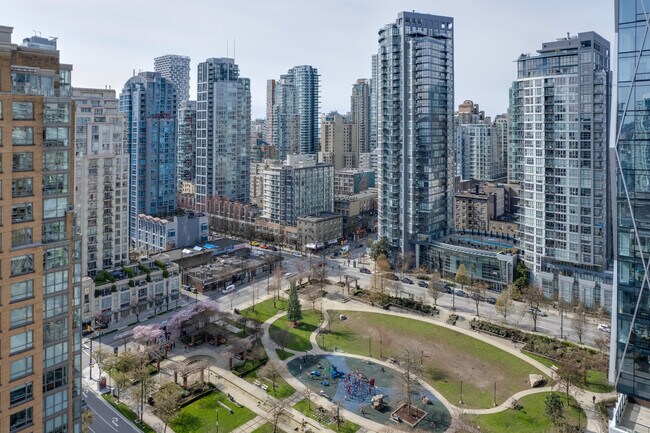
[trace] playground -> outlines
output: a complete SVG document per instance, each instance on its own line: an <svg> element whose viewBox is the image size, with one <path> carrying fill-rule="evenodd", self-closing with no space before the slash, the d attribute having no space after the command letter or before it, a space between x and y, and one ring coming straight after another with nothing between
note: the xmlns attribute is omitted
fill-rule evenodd
<svg viewBox="0 0 650 433"><path fill-rule="evenodd" d="M376 364L371 361L337 355L314 355L308 354L294 358L287 366L292 374L315 393L352 412L379 423L396 427L402 430L410 431L414 429L394 413L405 400L405 393L400 373L393 369ZM446 408L428 391L421 384L416 384L413 389L411 400L413 405L426 413L415 425L415 429L434 432L444 432L450 425L451 417Z"/></svg>

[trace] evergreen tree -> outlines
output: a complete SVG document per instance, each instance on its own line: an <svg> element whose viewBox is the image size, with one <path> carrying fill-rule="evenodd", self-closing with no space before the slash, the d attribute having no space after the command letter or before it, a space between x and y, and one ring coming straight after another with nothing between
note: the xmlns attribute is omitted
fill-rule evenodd
<svg viewBox="0 0 650 433"><path fill-rule="evenodd" d="M287 316L289 321L297 325L303 317L296 284L295 280L291 280L288 300L287 311Z"/></svg>

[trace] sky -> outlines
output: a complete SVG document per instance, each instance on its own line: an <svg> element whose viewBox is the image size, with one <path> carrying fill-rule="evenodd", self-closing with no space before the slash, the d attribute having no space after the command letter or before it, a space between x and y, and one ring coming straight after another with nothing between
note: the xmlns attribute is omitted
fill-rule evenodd
<svg viewBox="0 0 650 433"><path fill-rule="evenodd" d="M14 26L13 42L18 43L36 31L43 37L57 36L62 62L73 64L73 86L102 88L109 86L119 92L134 72L153 70L153 58L167 53L191 56L191 99L196 99L196 65L207 58L233 56L240 69L240 75L251 79L252 118L265 117L266 80L278 77L293 66L307 64L318 68L321 78L321 112L337 111L344 113L349 111L352 85L357 79L370 77L371 57L377 50L377 31L386 24L393 23L400 11L407 10L454 17L455 39L455 106L467 99L473 100L490 116L505 112L508 104L508 89L516 75L516 58L523 53L534 53L543 43L585 31L596 31L614 44L614 0L265 0L184 0L114 0L103 2L84 0L20 0L1 7L0 25Z"/></svg>

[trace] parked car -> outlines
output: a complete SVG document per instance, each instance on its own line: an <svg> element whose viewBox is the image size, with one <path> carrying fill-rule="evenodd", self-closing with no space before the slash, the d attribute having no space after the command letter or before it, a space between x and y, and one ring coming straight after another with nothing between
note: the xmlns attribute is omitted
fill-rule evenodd
<svg viewBox="0 0 650 433"><path fill-rule="evenodd" d="M485 300L490 304L495 305L496 303L496 298L490 297L489 297Z"/></svg>
<svg viewBox="0 0 650 433"><path fill-rule="evenodd" d="M406 277L402 277L401 281L404 283L409 284L413 284L413 280L409 279L411 278Z"/></svg>
<svg viewBox="0 0 650 433"><path fill-rule="evenodd" d="M597 329L600 331L608 333L611 333L611 329L610 325L604 324L598 324Z"/></svg>
<svg viewBox="0 0 650 433"><path fill-rule="evenodd" d="M428 288L429 286L427 282L425 281L419 281L418 284L419 287Z"/></svg>
<svg viewBox="0 0 650 433"><path fill-rule="evenodd" d="M470 297L471 297L472 300L476 300L483 301L486 299L484 297L476 293L472 293Z"/></svg>
<svg viewBox="0 0 650 433"><path fill-rule="evenodd" d="M366 274L371 274L371 272L367 267L366 269L365 267L360 269L360 272Z"/></svg>
<svg viewBox="0 0 650 433"><path fill-rule="evenodd" d="M224 294L232 292L235 290L235 285L231 284L229 285L227 285L223 290L222 288L222 293Z"/></svg>
<svg viewBox="0 0 650 433"><path fill-rule="evenodd" d="M454 292L454 290L451 286L447 285L445 287L445 293L449 294L453 294Z"/></svg>
<svg viewBox="0 0 650 433"><path fill-rule="evenodd" d="M455 290L455 295L461 297L465 297L466 294L465 293L463 290Z"/></svg>
<svg viewBox="0 0 650 433"><path fill-rule="evenodd" d="M276 251L279 249L275 246L270 246L270 248L272 251Z"/></svg>
<svg viewBox="0 0 650 433"><path fill-rule="evenodd" d="M250 244L252 246L260 246L260 243L256 241L251 241Z"/></svg>
<svg viewBox="0 0 650 433"><path fill-rule="evenodd" d="M269 245L265 244L261 244L263 245L260 245L260 248L264 249L268 249L270 248Z"/></svg>
<svg viewBox="0 0 650 433"><path fill-rule="evenodd" d="M302 254L299 252L294 252L292 255L295 257L302 257Z"/></svg>
<svg viewBox="0 0 650 433"><path fill-rule="evenodd" d="M385 276L384 277L389 280L394 281L399 281L399 279L395 274L391 273L387 273L383 275Z"/></svg>
<svg viewBox="0 0 650 433"><path fill-rule="evenodd" d="M529 308L528 308L527 312L531 314L535 314L540 317L547 317L547 313L546 313L542 310L536 307L531 307Z"/></svg>

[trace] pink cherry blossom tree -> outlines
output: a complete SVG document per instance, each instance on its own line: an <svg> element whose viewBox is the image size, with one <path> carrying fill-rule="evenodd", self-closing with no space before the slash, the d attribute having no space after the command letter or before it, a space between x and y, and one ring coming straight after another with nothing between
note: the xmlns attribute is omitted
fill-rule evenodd
<svg viewBox="0 0 650 433"><path fill-rule="evenodd" d="M213 300L208 300L193 305L182 310L170 319L167 325L167 330L174 334L178 334L185 327L192 325L199 327L207 325L212 317L219 313L219 307L217 302Z"/></svg>
<svg viewBox="0 0 650 433"><path fill-rule="evenodd" d="M164 332L160 325L156 324L150 325L144 325L136 326L133 330L133 340L142 345L147 345L151 343L156 341L160 337L164 336Z"/></svg>

